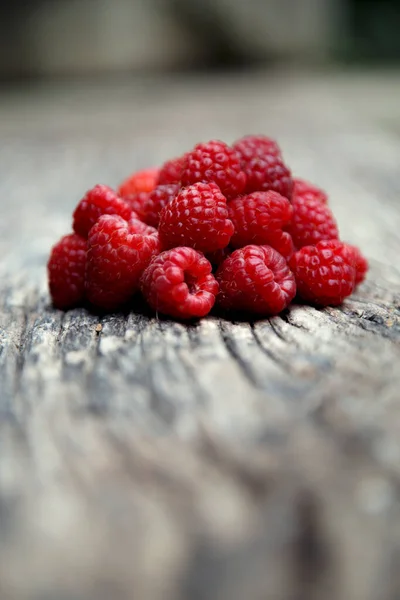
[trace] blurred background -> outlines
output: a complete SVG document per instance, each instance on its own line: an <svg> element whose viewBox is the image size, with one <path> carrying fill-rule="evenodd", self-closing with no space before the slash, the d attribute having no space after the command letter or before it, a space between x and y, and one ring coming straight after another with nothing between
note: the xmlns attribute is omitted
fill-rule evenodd
<svg viewBox="0 0 400 600"><path fill-rule="evenodd" d="M135 72L246 68L254 66L288 63L314 64L361 62L394 62L400 60L400 0L15 0L2 4L0 22L0 80Z"/></svg>

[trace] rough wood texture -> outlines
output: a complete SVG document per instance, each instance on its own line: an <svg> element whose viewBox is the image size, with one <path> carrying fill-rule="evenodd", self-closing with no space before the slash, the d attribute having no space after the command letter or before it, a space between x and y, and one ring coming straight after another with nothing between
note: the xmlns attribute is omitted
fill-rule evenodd
<svg viewBox="0 0 400 600"><path fill-rule="evenodd" d="M400 78L348 76L304 77L255 76L211 81L150 81L122 84L49 88L4 93L0 99L0 328L0 599L5 600L314 600L394 600L399 598L400 524L400 380L399 159ZM69 213L83 191L99 180L113 185L130 171L180 152L199 139L218 137L230 140L252 130L278 135L293 170L327 187L344 237L359 243L371 260L370 280L341 308L321 310L296 306L283 316L252 323L226 322L213 317L189 326L136 314L97 317L79 309L64 314L49 307L44 266L50 245L69 227Z"/></svg>

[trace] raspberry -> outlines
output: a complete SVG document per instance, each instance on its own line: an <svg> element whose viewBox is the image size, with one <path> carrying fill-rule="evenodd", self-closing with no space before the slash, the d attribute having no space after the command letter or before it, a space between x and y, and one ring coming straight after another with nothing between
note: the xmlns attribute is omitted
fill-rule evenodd
<svg viewBox="0 0 400 600"><path fill-rule="evenodd" d="M142 213L144 221L151 226L158 227L160 218L160 213L164 206L170 202L177 194L180 186L176 184L170 184L168 185L158 185L153 191L149 193L148 197L144 204Z"/></svg>
<svg viewBox="0 0 400 600"><path fill-rule="evenodd" d="M320 306L337 305L341 304L345 297L349 296L354 290L356 273L353 253L339 240L317 242L316 246L306 246L300 249L291 259L290 264L296 279L298 295L304 300Z"/></svg>
<svg viewBox="0 0 400 600"><path fill-rule="evenodd" d="M180 191L174 199L165 206L160 215L159 232L161 244L164 249L179 246L189 246L206 253L215 251L227 246L234 231L233 223L229 220L226 200L215 183L197 183Z"/></svg>
<svg viewBox="0 0 400 600"><path fill-rule="evenodd" d="M232 246L237 248L250 244L254 244L258 245L269 244L269 234L278 230L290 222L292 215L292 208L288 199L273 191L266 192L257 192L243 197L239 197L231 201L228 206L229 217L234 225L235 231L231 241Z"/></svg>
<svg viewBox="0 0 400 600"><path fill-rule="evenodd" d="M115 214L120 216L124 219L130 219L132 212L130 206L123 200L109 187L105 185L97 185L87 192L76 208L73 214L73 226L74 232L83 237L87 238L90 229L96 222L100 216L107 214Z"/></svg>
<svg viewBox="0 0 400 600"><path fill-rule="evenodd" d="M215 182L218 185L222 193L228 198L234 197L238 195L243 191L246 181L246 177L240 166L240 158L237 152L223 142L217 140L213 140L207 143L201 143L195 146L193 150L186 155L181 178L182 186L188 186L198 182L205 183Z"/></svg>
<svg viewBox="0 0 400 600"><path fill-rule="evenodd" d="M356 287L363 282L369 269L369 265L367 260L362 254L359 248L353 245L345 243L346 247L352 252L355 264L356 273L355 282Z"/></svg>
<svg viewBox="0 0 400 600"><path fill-rule="evenodd" d="M183 168L187 154L165 162L161 168L159 173L158 180L158 185L176 184L180 184Z"/></svg>
<svg viewBox="0 0 400 600"><path fill-rule="evenodd" d="M223 308L253 313L266 316L278 314L286 308L295 295L296 289L294 277L282 256L275 250L269 246L261 246L249 245L235 251L221 264L216 273L216 277L220 287L220 291L217 300L219 304Z"/></svg>
<svg viewBox="0 0 400 600"><path fill-rule="evenodd" d="M129 223L117 215L104 215L98 220L89 233L86 273L86 291L88 300L96 306L110 310L115 309L127 303L138 289L140 277L152 258L159 252L159 242L157 234L143 235L137 232L137 222Z"/></svg>
<svg viewBox="0 0 400 600"><path fill-rule="evenodd" d="M293 212L292 223L285 228L291 235L294 243L297 248L309 245L314 245L323 240L338 239L339 235L337 225L333 215L329 207L318 199L307 194L308 195L300 196L295 195L292 200Z"/></svg>
<svg viewBox="0 0 400 600"><path fill-rule="evenodd" d="M271 153L260 156L255 156L247 160L242 160L242 167L246 175L247 179L245 190L247 194L258 191L267 191L271 190L276 191L290 200L292 196L293 183L290 171L284 163L281 157Z"/></svg>
<svg viewBox="0 0 400 600"><path fill-rule="evenodd" d="M313 184L301 179L295 178L293 181L294 185L293 190L293 196L311 196L326 204L328 203L328 196L325 191L319 188Z"/></svg>
<svg viewBox="0 0 400 600"><path fill-rule="evenodd" d="M263 157L266 155L271 155L281 157L281 151L276 141L264 135L248 135L243 137L233 144L233 148L239 153L241 159L245 164L255 157Z"/></svg>
<svg viewBox="0 0 400 600"><path fill-rule="evenodd" d="M117 192L124 198L129 195L141 192L151 192L157 184L159 172L159 168L150 168L141 170L134 173L120 184Z"/></svg>
<svg viewBox="0 0 400 600"><path fill-rule="evenodd" d="M53 304L56 308L67 309L78 305L84 300L85 282L85 271L87 243L85 239L76 234L70 234L65 236L52 248L47 267L50 293L52 298Z"/></svg>
<svg viewBox="0 0 400 600"><path fill-rule="evenodd" d="M124 201L129 205L134 213L136 213L137 217L143 220L144 214L144 207L147 200L149 196L149 192L139 192L131 194L124 197Z"/></svg>
<svg viewBox="0 0 400 600"><path fill-rule="evenodd" d="M156 311L174 317L185 319L189 319L193 317L203 317L209 313L215 302L215 298L218 292L218 284L211 272L211 264L202 254L189 247L179 247L164 252L157 256L150 264L144 272L141 279L141 287L143 295L151 307Z"/></svg>

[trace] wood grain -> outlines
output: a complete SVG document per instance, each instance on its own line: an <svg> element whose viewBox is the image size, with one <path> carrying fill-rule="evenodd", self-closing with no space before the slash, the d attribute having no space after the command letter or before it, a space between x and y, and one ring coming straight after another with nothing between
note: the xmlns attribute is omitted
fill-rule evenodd
<svg viewBox="0 0 400 600"><path fill-rule="evenodd" d="M180 600L314 600L394 600L399 597L400 523L400 378L399 161L400 79L392 75L258 75L237 77L138 81L50 86L4 92L0 98L0 492L0 596L2 600ZM230 141L250 131L266 131L279 138L293 171L326 186L344 238L360 245L372 262L369 280L342 307L320 310L296 305L281 316L252 323L230 322L214 316L189 326L139 313L98 316L81 309L63 313L50 307L45 278L45 262L51 244L70 227L70 212L84 190L99 181L114 185L131 170L156 163L191 146L196 140L219 137Z"/></svg>

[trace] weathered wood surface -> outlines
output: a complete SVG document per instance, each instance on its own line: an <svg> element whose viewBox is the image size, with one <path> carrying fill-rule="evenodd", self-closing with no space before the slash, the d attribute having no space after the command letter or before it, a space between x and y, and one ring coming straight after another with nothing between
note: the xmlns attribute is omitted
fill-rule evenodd
<svg viewBox="0 0 400 600"><path fill-rule="evenodd" d="M333 76L325 77L260 77L191 82L171 81L35 89L3 93L0 99L0 600L254 600L397 600L400 595L400 282L399 255L400 77ZM219 137L230 140L253 130L278 135L293 171L327 186L344 237L359 244L371 260L371 274L366 284L342 308L319 310L296 305L283 316L252 323L232 323L213 317L189 326L136 314L99 317L78 309L65 314L50 308L44 266L50 245L69 228L69 213L83 191L98 181L114 185L130 170L158 162L191 146L196 140Z"/></svg>

